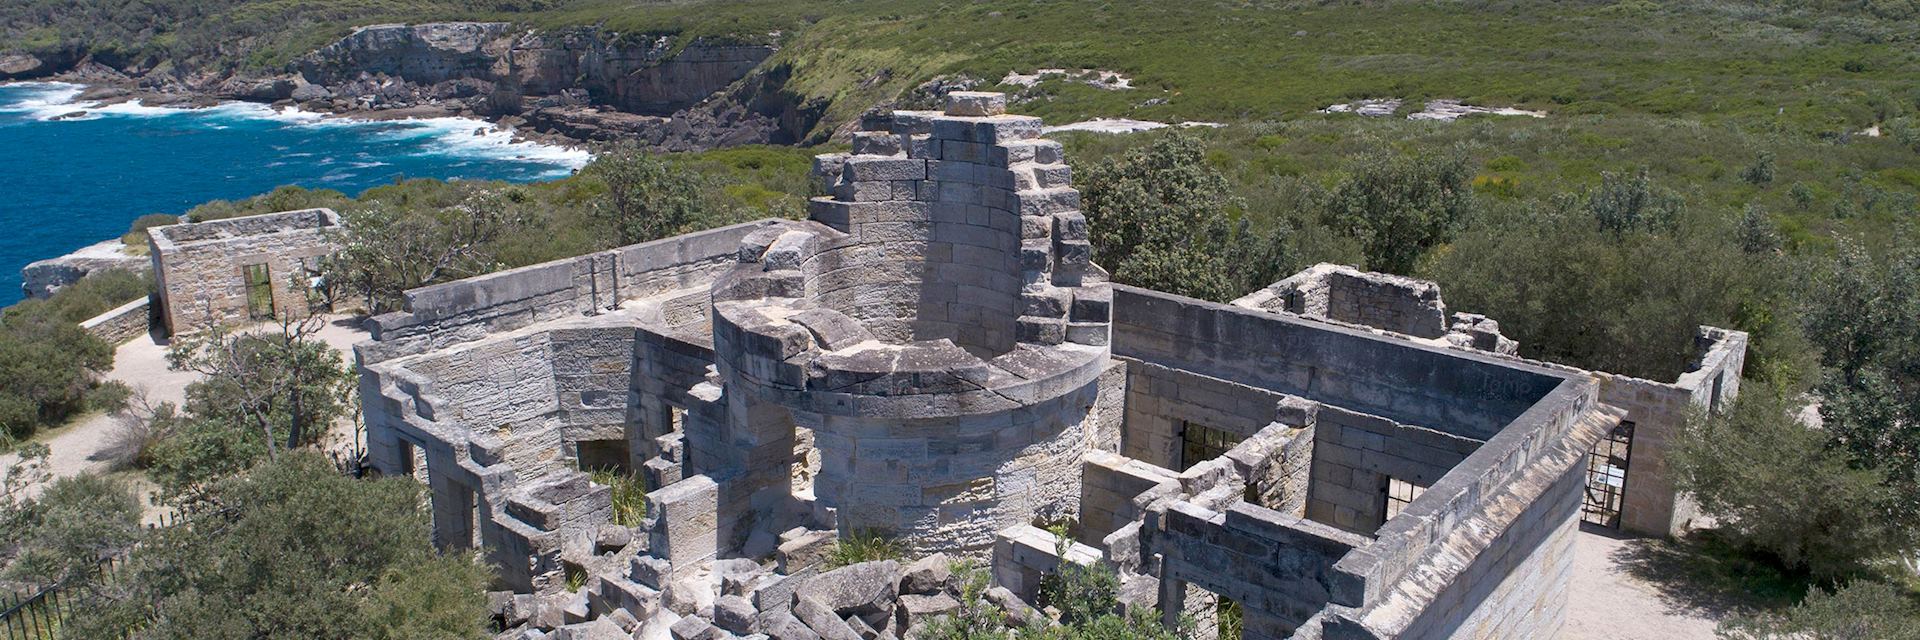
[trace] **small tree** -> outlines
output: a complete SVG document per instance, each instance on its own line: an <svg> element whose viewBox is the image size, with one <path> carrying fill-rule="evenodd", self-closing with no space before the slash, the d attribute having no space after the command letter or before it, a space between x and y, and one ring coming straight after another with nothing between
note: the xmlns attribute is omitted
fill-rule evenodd
<svg viewBox="0 0 1920 640"><path fill-rule="evenodd" d="M178 499L193 500L205 483L238 472L261 458L275 459L281 451L311 444L352 408L353 373L343 365L338 352L315 337L326 320L320 316L284 316L268 331L234 333L223 327L177 339L168 355L171 367L203 376L187 387L184 416L164 407L154 413L152 430L165 435L153 449L153 478Z"/></svg>
<svg viewBox="0 0 1920 640"><path fill-rule="evenodd" d="M1828 435L1797 422L1788 404L1759 388L1743 393L1725 415L1693 419L1676 440L1670 456L1682 488L1696 496L1703 511L1715 515L1736 539L1776 559L1782 566L1827 578L1850 575L1909 547L1917 534L1915 523L1888 516L1902 498L1879 471L1854 467L1846 453L1828 448Z"/></svg>
<svg viewBox="0 0 1920 640"><path fill-rule="evenodd" d="M666 237L695 230L704 218L701 182L697 176L658 156L647 152L636 145L622 145L602 153L582 174L605 184L607 194L593 205L593 214L613 227L622 246Z"/></svg>
<svg viewBox="0 0 1920 640"><path fill-rule="evenodd" d="M1585 209L1602 229L1618 235L1633 232L1655 232L1669 230L1678 222L1683 203L1680 198L1655 186L1645 169L1631 175L1603 172L1601 185L1585 195Z"/></svg>
<svg viewBox="0 0 1920 640"><path fill-rule="evenodd" d="M1426 154L1411 156L1382 152L1362 157L1353 173L1335 188L1329 207L1330 224L1361 242L1369 270L1410 275L1420 257L1433 248L1451 240L1475 205L1471 184L1472 172L1463 153L1457 151L1449 154Z"/></svg>
<svg viewBox="0 0 1920 640"><path fill-rule="evenodd" d="M338 233L337 242L341 249L325 266L328 284L363 298L372 314L399 308L403 293L409 289L486 273L498 268L496 243L528 226L528 198L519 189L481 185L460 187L459 199L450 205L420 204L402 200L374 199L355 206L342 213L344 231Z"/></svg>
<svg viewBox="0 0 1920 640"><path fill-rule="evenodd" d="M1190 135L1175 133L1159 137L1115 160L1089 167L1082 182L1083 207L1089 221L1095 262L1111 269L1115 281L1209 300L1224 301L1276 280L1285 265L1284 235L1277 229L1257 232L1244 216L1244 204L1233 195L1226 179L1206 162L1204 145Z"/></svg>

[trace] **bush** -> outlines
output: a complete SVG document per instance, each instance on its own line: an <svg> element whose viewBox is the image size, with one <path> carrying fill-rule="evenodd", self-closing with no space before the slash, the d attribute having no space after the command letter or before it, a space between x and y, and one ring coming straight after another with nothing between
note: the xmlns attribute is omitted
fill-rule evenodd
<svg viewBox="0 0 1920 640"><path fill-rule="evenodd" d="M121 241L130 247L146 248L149 244L146 232L148 228L170 225L180 222L180 217L169 214L154 213L140 216L132 222L129 231L121 236Z"/></svg>
<svg viewBox="0 0 1920 640"><path fill-rule="evenodd" d="M1722 624L1718 635L1729 640L1784 640L1810 638L1842 640L1920 640L1920 606L1914 595L1886 582L1858 580L1830 592L1815 589L1799 604L1785 612L1749 614L1736 617Z"/></svg>
<svg viewBox="0 0 1920 640"><path fill-rule="evenodd" d="M1089 223L1095 262L1112 271L1114 281L1204 299L1224 302L1277 279L1285 265L1284 234L1277 228L1257 232L1244 216L1245 204L1232 194L1224 177L1205 161L1204 147L1191 135L1175 133L1157 137L1115 159L1086 168L1082 182L1083 206Z"/></svg>
<svg viewBox="0 0 1920 640"><path fill-rule="evenodd" d="M9 537L8 554L13 557L2 574L6 579L37 585L48 585L76 579L90 580L97 576L97 565L129 549L140 535L141 506L131 488L121 480L93 474L82 474L58 479L51 483L38 498L20 507L10 520L18 527Z"/></svg>
<svg viewBox="0 0 1920 640"><path fill-rule="evenodd" d="M1432 248L1451 240L1475 205L1471 181L1473 176L1463 152L1456 151L1445 154L1421 154L1410 156L1393 153L1377 153L1363 157L1351 174L1334 189L1329 207L1330 223L1361 242L1366 258L1366 269L1391 273L1410 274L1419 258Z"/></svg>
<svg viewBox="0 0 1920 640"><path fill-rule="evenodd" d="M322 455L304 451L290 453L210 486L208 508L187 513L185 523L161 530L135 550L114 588L88 592L74 605L90 614L70 619L72 637L119 638L138 627L142 638L281 638L324 639L485 638L487 570L467 555L440 555L430 543L431 528L420 483L408 478L358 480L340 475Z"/></svg>
<svg viewBox="0 0 1920 640"><path fill-rule="evenodd" d="M1762 389L1748 389L1724 415L1692 420L1680 433L1670 454L1681 488L1695 496L1704 512L1715 515L1733 540L1774 559L1780 566L1826 578L1854 575L1900 551L1909 548L1918 533L1913 523L1888 517L1902 496L1886 484L1884 475L1874 470L1856 468L1844 452L1828 448L1829 435L1803 425L1793 415L1794 407Z"/></svg>

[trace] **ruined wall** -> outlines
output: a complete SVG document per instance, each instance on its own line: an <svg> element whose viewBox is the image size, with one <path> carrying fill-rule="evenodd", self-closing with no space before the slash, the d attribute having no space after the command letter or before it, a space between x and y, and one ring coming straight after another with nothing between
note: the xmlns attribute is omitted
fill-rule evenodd
<svg viewBox="0 0 1920 640"><path fill-rule="evenodd" d="M1351 267L1321 263L1236 301L1236 305L1290 313L1371 327L1422 338L1439 338L1447 331L1447 314L1438 286L1431 282L1387 274L1361 272Z"/></svg>
<svg viewBox="0 0 1920 640"><path fill-rule="evenodd" d="M159 316L169 333L190 333L225 324L236 324L251 321L244 268L249 265L267 265L274 313L304 315L308 310L307 282L317 273L320 258L336 250L328 233L339 226L338 216L328 209L315 209L155 227L147 230L161 312Z"/></svg>
<svg viewBox="0 0 1920 640"><path fill-rule="evenodd" d="M1748 342L1746 333L1703 327L1697 348L1699 355L1688 370L1670 384L1602 373L1601 401L1626 410L1625 420L1634 424L1620 528L1625 531L1664 537L1683 534L1696 514L1691 499L1678 493L1668 457L1669 444L1696 411L1724 410L1738 394Z"/></svg>
<svg viewBox="0 0 1920 640"><path fill-rule="evenodd" d="M1425 490L1479 448L1482 442L1330 407L1320 409L1313 444L1312 467L1306 511L1307 518L1364 534L1370 534L1385 521L1384 498L1389 476Z"/></svg>
<svg viewBox="0 0 1920 640"><path fill-rule="evenodd" d="M1165 468L1107 452L1095 451L1083 456L1080 520L1080 540L1088 544L1098 545L1103 538L1127 524L1137 520L1143 515L1134 502L1135 497L1162 483L1177 482L1177 474Z"/></svg>
<svg viewBox="0 0 1920 640"><path fill-rule="evenodd" d="M755 221L471 278L407 291L404 310L374 317L366 324L375 342L361 346L361 358L370 362L442 348L545 321L576 317L601 311L619 302L654 296L674 290L704 287L721 271L733 264L740 239L767 221Z"/></svg>
<svg viewBox="0 0 1920 640"><path fill-rule="evenodd" d="M1244 437L1252 435L1275 420L1276 404L1286 396L1280 393L1130 358L1118 358L1127 364L1126 428L1122 451L1128 457L1173 469L1198 461L1182 461L1183 422L1189 421Z"/></svg>
<svg viewBox="0 0 1920 640"><path fill-rule="evenodd" d="M1184 598L1183 584L1190 584L1239 603L1257 617L1278 619L1288 631L1306 622L1330 602L1337 577L1333 567L1340 558L1369 541L1364 537L1239 501L1219 512L1188 502L1178 502L1166 510L1163 530L1155 533L1153 548L1162 554L1162 608L1170 607L1169 597Z"/></svg>
<svg viewBox="0 0 1920 640"><path fill-rule="evenodd" d="M1319 401L1471 438L1487 439L1558 385L1561 379L1480 354L1397 341L1341 327L1115 284L1113 354Z"/></svg>
<svg viewBox="0 0 1920 640"><path fill-rule="evenodd" d="M118 345L124 343L148 332L151 315L150 299L143 297L102 313L79 324L84 331L112 345Z"/></svg>

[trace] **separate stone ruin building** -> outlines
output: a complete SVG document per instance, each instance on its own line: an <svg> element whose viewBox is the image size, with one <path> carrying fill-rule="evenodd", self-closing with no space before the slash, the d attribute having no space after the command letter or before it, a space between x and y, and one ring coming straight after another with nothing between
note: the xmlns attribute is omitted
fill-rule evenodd
<svg viewBox="0 0 1920 640"><path fill-rule="evenodd" d="M336 249L331 233L340 229L339 215L328 209L309 209L210 221L153 227L147 230L155 284L152 309L162 329L169 335L195 332L219 325L241 323L308 311L310 288L320 275L321 260Z"/></svg>
<svg viewBox="0 0 1920 640"><path fill-rule="evenodd" d="M1087 225L1059 145L1041 138L1039 119L1005 114L1000 94L953 93L944 113L902 111L867 121L850 154L822 156L815 165L832 195L813 199L807 221L761 220L418 289L406 294L406 311L377 316L357 351L372 463L383 474L415 476L431 487L435 542L449 548L484 548L505 587L494 608L520 638L653 637L871 640L915 637L926 621L960 606L946 558L973 557L992 573L986 598L1016 620L1032 619L1039 579L1064 561L1108 565L1121 575L1123 603L1201 619L1200 638L1222 598L1240 605L1246 638L1551 638L1563 622L1574 532L1582 520L1658 536L1684 529L1692 511L1674 492L1662 448L1693 406L1720 406L1736 392L1747 336L1703 327L1694 369L1668 384L1519 359L1493 319L1447 311L1434 284L1323 264L1227 305L1112 283L1091 259ZM917 560L868 562L829 570L822 561L838 538L875 534L896 537ZM650 487L643 521L615 522L612 489L591 479L596 469L643 476ZM1065 542L1041 527L1066 525Z"/></svg>

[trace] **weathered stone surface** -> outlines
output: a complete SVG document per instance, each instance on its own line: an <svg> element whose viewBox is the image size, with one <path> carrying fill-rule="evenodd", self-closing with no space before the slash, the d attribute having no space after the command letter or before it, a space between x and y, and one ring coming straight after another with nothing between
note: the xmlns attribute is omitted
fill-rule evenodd
<svg viewBox="0 0 1920 640"><path fill-rule="evenodd" d="M792 613L825 640L862 640L856 631L831 608L809 597L798 597L793 605Z"/></svg>
<svg viewBox="0 0 1920 640"><path fill-rule="evenodd" d="M952 578L950 567L954 561L943 553L935 553L915 561L906 567L901 580L900 591L904 594L931 594L947 589Z"/></svg>
<svg viewBox="0 0 1920 640"><path fill-rule="evenodd" d="M821 636L792 614L786 611L782 610L763 614L760 624L761 632L765 633L774 640L822 640Z"/></svg>
<svg viewBox="0 0 1920 640"><path fill-rule="evenodd" d="M900 565L894 560L881 560L850 565L822 573L803 585L795 594L800 599L811 599L834 610L838 614L867 614L883 611L894 604L897 597L900 574Z"/></svg>
<svg viewBox="0 0 1920 640"><path fill-rule="evenodd" d="M724 595L714 601L714 625L738 635L745 635L757 631L758 613L748 599L738 595Z"/></svg>
<svg viewBox="0 0 1920 640"><path fill-rule="evenodd" d="M961 604L954 596L942 593L932 594L912 594L902 595L896 610L903 628L908 629L911 635L912 630L924 624L935 617L952 613L960 608Z"/></svg>
<svg viewBox="0 0 1920 640"><path fill-rule="evenodd" d="M1002 115L1006 112L1007 100L1005 93L961 91L947 93L945 108L946 115L955 116L968 116L977 117Z"/></svg>

